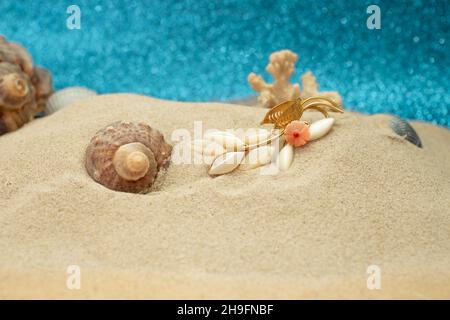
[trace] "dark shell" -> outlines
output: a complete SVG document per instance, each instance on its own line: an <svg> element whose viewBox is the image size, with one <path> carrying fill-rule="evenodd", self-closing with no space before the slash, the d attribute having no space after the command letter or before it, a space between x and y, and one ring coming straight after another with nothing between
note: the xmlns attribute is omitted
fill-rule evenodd
<svg viewBox="0 0 450 320"><path fill-rule="evenodd" d="M160 169L168 166L172 150L172 146L166 143L162 134L158 131L145 124L119 121L114 123L99 131L91 140L86 152L86 158L85 167L90 176L96 181L110 189L118 191L136 193L143 193L147 192L153 184ZM129 181L122 178L118 175L114 167L113 162L114 155L121 145L137 142L144 144L153 154L154 159L149 159L151 164L150 168L144 177L136 181Z"/></svg>
<svg viewBox="0 0 450 320"><path fill-rule="evenodd" d="M417 133L410 124L406 121L402 119L395 117L390 122L390 126L393 131L400 136L406 138L404 139L408 141L420 148L423 148L422 143Z"/></svg>

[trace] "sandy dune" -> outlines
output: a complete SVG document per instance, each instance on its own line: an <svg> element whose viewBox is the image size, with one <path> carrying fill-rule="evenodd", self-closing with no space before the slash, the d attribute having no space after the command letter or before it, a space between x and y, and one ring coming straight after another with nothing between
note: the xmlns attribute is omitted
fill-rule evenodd
<svg viewBox="0 0 450 320"><path fill-rule="evenodd" d="M350 112L335 116L337 121L330 135L297 151L290 171L274 176L259 175L259 171L239 172L211 179L202 165L172 165L166 174L159 177L157 190L144 196L114 192L94 182L84 170L84 150L96 131L116 120L143 121L162 131L169 142L173 130L184 127L193 132L193 121L202 119L204 128L251 128L258 124L266 110L235 105L169 102L131 94L99 96L33 122L18 131L0 137L0 297L5 298L429 298L450 298L450 130L413 121L425 147L420 149L398 137L388 127L390 115L366 116ZM368 290L366 268L373 263L382 269L381 290ZM68 265L78 265L81 269L81 290L69 290L66 286ZM306 118L320 118L318 114L309 113Z"/></svg>

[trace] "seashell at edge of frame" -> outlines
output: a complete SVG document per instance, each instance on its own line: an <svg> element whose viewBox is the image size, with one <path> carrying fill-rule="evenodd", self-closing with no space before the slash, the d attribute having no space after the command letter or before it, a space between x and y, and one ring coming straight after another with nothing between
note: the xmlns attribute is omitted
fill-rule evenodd
<svg viewBox="0 0 450 320"><path fill-rule="evenodd" d="M45 112L48 115L52 114L74 103L96 95L97 95L97 92L88 88L75 86L76 87L68 87L57 91L50 96L47 101Z"/></svg>
<svg viewBox="0 0 450 320"><path fill-rule="evenodd" d="M411 143L420 148L423 148L423 146L420 138L417 133L411 125L405 120L401 119L397 117L394 117L390 122L390 128L398 135L405 138L405 140L409 141Z"/></svg>

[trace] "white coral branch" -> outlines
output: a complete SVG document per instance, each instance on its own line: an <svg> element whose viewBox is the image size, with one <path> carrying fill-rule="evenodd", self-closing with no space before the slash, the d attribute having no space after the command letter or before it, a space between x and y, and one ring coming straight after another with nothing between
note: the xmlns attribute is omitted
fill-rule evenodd
<svg viewBox="0 0 450 320"><path fill-rule="evenodd" d="M295 70L295 64L298 60L298 56L290 50L282 50L270 54L269 63L266 67L266 71L273 77L273 84L266 83L262 77L252 73L249 74L248 81L254 91L261 93L257 100L262 106L271 108L287 100L294 100L300 97L303 99L313 96L321 95L329 98L341 105L342 101L340 95L336 92L319 92L319 87L313 74L310 72L305 73L301 78L303 89L301 92L299 84L294 84L290 83L290 79Z"/></svg>
<svg viewBox="0 0 450 320"><path fill-rule="evenodd" d="M338 92L334 91L326 91L320 92L318 82L317 84L316 78L310 70L301 76L302 90L300 97L304 99L314 96L322 96L330 99L339 105L342 105L342 99Z"/></svg>

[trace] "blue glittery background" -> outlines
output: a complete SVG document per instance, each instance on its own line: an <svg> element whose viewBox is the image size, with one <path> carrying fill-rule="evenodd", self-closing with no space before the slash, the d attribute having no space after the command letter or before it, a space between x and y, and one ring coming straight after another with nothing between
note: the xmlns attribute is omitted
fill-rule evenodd
<svg viewBox="0 0 450 320"><path fill-rule="evenodd" d="M237 99L253 94L246 80L248 72L254 71L268 79L264 69L270 53L280 49L291 49L300 55L294 80L298 81L300 74L307 70L313 70L323 90L339 90L348 109L369 113L393 113L408 119L421 119L450 127L449 16L450 0L399 1L385 0L300 1L238 0L217 1L207 0L174 1L166 0L135 0L131 1L95 0L52 1L48 0L0 0L0 32L10 40L22 43L32 54L35 62L51 70L56 88L77 85L87 86L102 93L115 92L134 92L167 99L202 101ZM366 27L367 7L376 3L381 9L381 30L370 30ZM74 4L81 8L81 30L70 30L66 27L67 7Z"/></svg>

